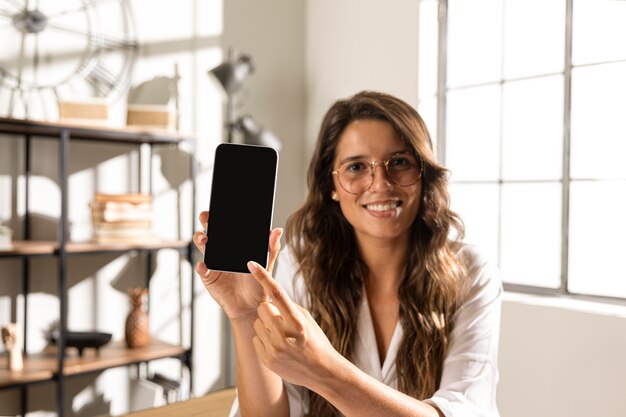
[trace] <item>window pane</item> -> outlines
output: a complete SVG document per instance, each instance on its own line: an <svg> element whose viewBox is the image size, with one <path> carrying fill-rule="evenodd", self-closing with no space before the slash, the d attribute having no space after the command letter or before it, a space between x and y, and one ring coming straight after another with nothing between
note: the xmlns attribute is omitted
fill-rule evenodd
<svg viewBox="0 0 626 417"><path fill-rule="evenodd" d="M418 95L420 99L424 99L428 97L436 95L437 91L438 43L438 2L434 0L423 0L420 2L419 17L419 56L418 79Z"/></svg>
<svg viewBox="0 0 626 417"><path fill-rule="evenodd" d="M503 89L503 156L503 164L502 171L504 179L528 180L539 179L558 180L562 175L563 107L563 77L560 75L505 83Z"/></svg>
<svg viewBox="0 0 626 417"><path fill-rule="evenodd" d="M487 257L495 262L498 260L498 213L499 209L498 194L498 184L451 184L450 189L452 210L460 215L465 225L465 242L477 245L480 249Z"/></svg>
<svg viewBox="0 0 626 417"><path fill-rule="evenodd" d="M626 63L600 65L574 69L572 75L571 155L571 174L573 178L626 178L626 165L624 161L626 154L626 125L624 121L626 114Z"/></svg>
<svg viewBox="0 0 626 417"><path fill-rule="evenodd" d="M559 72L563 70L564 65L565 21L565 0L506 0L504 8L505 15L503 56L504 62L504 77L508 79Z"/></svg>
<svg viewBox="0 0 626 417"><path fill-rule="evenodd" d="M437 100L434 96L433 98L425 99L419 102L418 107L418 112L425 122L433 142L433 147L436 151L437 147Z"/></svg>
<svg viewBox="0 0 626 417"><path fill-rule="evenodd" d="M569 290L573 292L619 297L626 297L626 270L624 266L624 260L626 225L626 181L610 181L608 182L572 182L570 190L569 273Z"/></svg>
<svg viewBox="0 0 626 417"><path fill-rule="evenodd" d="M589 63L626 59L626 2L622 1L574 0L573 9L573 48L572 57L574 65Z"/></svg>
<svg viewBox="0 0 626 417"><path fill-rule="evenodd" d="M502 2L498 0L448 0L448 87L456 87L488 82L500 81L501 77Z"/></svg>
<svg viewBox="0 0 626 417"><path fill-rule="evenodd" d="M561 185L557 183L503 184L502 189L502 219L500 265L504 282L555 288L560 287L561 223Z"/></svg>
<svg viewBox="0 0 626 417"><path fill-rule="evenodd" d="M499 180L499 148L500 126L500 85L494 85L486 86L452 91L448 92L447 119L446 164L452 173L452 180L456 181L465 180Z"/></svg>

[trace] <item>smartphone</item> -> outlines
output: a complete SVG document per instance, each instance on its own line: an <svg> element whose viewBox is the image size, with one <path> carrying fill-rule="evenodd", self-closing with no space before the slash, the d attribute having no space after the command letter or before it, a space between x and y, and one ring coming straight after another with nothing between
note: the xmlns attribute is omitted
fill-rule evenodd
<svg viewBox="0 0 626 417"><path fill-rule="evenodd" d="M247 262L253 260L267 269L269 242L269 236L272 224L278 163L278 153L271 147L223 143L216 148L213 173L204 261L209 269L218 271L242 273L249 273Z"/></svg>

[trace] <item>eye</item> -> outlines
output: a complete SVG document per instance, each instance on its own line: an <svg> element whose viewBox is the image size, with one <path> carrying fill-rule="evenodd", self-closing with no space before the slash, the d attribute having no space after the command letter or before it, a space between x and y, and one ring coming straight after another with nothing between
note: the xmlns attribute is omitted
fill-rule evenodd
<svg viewBox="0 0 626 417"><path fill-rule="evenodd" d="M365 173L368 171L368 164L363 161L352 161L354 162L347 163L344 168L345 172L352 175L357 175Z"/></svg>
<svg viewBox="0 0 626 417"><path fill-rule="evenodd" d="M389 160L389 168L397 170L401 170L408 169L416 165L416 163L414 159L408 156L396 156Z"/></svg>

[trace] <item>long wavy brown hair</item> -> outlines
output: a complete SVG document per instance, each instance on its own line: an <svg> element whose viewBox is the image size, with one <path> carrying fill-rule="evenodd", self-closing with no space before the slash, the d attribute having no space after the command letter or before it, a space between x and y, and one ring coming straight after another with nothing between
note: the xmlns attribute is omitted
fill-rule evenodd
<svg viewBox="0 0 626 417"><path fill-rule="evenodd" d="M368 269L358 252L354 230L331 197L334 186L332 174L336 148L346 127L355 120L372 119L389 123L404 142L423 162L422 191L420 208L410 230L410 240L404 275L398 290L400 304L399 317L404 333L396 359L399 390L418 399L429 398L437 389L441 379L443 363L453 325L452 318L457 306L457 295L465 275L465 268L456 255L464 229L460 218L450 210L447 186L448 171L435 160L430 137L424 122L417 112L405 102L387 94L364 91L344 100L337 101L329 110L323 120L307 178L309 191L306 203L287 221L287 239L299 264L299 271L303 276L309 293L310 311L335 348L348 359L352 359L358 326L354 319L358 315ZM340 413L320 395L310 391L308 415L317 417L336 416ZM451 232L455 232L455 238L451 240Z"/></svg>

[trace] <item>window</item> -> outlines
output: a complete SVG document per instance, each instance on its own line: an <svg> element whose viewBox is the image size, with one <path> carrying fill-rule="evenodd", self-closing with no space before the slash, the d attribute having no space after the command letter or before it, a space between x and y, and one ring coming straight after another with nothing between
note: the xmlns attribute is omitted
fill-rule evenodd
<svg viewBox="0 0 626 417"><path fill-rule="evenodd" d="M461 215L466 225L466 240L477 244L500 265L506 288L524 291L626 299L626 274L622 259L626 250L626 79L626 0L420 0L420 19L419 110L429 127L437 145L439 157L451 171L450 186L453 209Z"/></svg>

